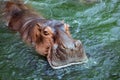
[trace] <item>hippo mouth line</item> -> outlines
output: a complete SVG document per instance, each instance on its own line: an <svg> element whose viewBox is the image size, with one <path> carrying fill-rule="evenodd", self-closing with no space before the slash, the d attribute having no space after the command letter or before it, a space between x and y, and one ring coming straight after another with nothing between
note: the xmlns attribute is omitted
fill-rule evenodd
<svg viewBox="0 0 120 80"><path fill-rule="evenodd" d="M51 49L51 54L48 56L47 57L48 61L50 65L53 69L58 69L73 65L85 63L89 60L88 59L82 46L82 43L78 40L76 41L75 42L75 47L72 49L63 47L55 44L53 47L52 51Z"/></svg>

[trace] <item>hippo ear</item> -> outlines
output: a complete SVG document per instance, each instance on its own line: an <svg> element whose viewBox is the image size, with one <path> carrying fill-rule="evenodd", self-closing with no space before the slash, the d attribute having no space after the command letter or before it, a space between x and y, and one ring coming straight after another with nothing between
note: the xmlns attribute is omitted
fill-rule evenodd
<svg viewBox="0 0 120 80"><path fill-rule="evenodd" d="M64 24L64 20L60 21Z"/></svg>
<svg viewBox="0 0 120 80"><path fill-rule="evenodd" d="M71 36L70 33L69 29L69 25L65 23L64 24L65 30L68 35Z"/></svg>

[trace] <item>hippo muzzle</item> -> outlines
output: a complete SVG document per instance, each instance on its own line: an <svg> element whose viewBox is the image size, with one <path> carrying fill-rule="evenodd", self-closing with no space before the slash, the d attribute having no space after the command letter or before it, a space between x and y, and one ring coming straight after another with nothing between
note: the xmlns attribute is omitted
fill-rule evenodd
<svg viewBox="0 0 120 80"><path fill-rule="evenodd" d="M88 59L84 50L82 44L80 40L74 40L70 35L68 28L69 28L67 24L66 26L65 24L63 25L58 25L55 27L54 28L54 32L55 30L54 35L54 39L55 37L53 45L50 52L47 57L48 61L52 68L57 69L65 67L76 64L80 64L84 63L88 61Z"/></svg>

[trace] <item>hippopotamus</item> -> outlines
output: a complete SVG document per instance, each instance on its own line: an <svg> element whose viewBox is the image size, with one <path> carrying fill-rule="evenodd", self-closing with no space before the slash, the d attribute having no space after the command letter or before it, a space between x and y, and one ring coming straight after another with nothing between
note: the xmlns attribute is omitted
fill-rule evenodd
<svg viewBox="0 0 120 80"><path fill-rule="evenodd" d="M69 26L68 24L62 21L58 20L51 19L47 19L38 14L37 12L31 9L25 4L20 0L16 1L7 1L5 2L4 15L6 22L6 24L10 30L14 31L19 33L23 41L30 45L34 47L37 53L41 55L46 57L48 62L49 62L50 66L54 69L58 69L69 66L71 65L84 63L88 61L88 59L86 55L85 51L82 44L80 40L77 40L73 39L70 33Z"/></svg>

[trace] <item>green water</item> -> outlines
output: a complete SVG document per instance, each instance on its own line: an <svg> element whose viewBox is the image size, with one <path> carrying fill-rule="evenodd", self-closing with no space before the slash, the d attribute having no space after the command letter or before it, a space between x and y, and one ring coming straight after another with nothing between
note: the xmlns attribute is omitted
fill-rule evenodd
<svg viewBox="0 0 120 80"><path fill-rule="evenodd" d="M88 63L80 65L76 65L57 70L52 69L49 65L45 58L37 54L34 50L34 49L26 45L20 38L19 34L11 31L1 22L0 23L0 80L120 80L120 0L96 0L99 2L89 2L90 0L86 3L85 0L25 0L27 4L28 3L31 4L36 11L37 11L43 16L48 19L64 20L64 21L70 25L70 29L72 36L76 39L80 39L84 45L85 51L91 55L89 59Z"/></svg>

